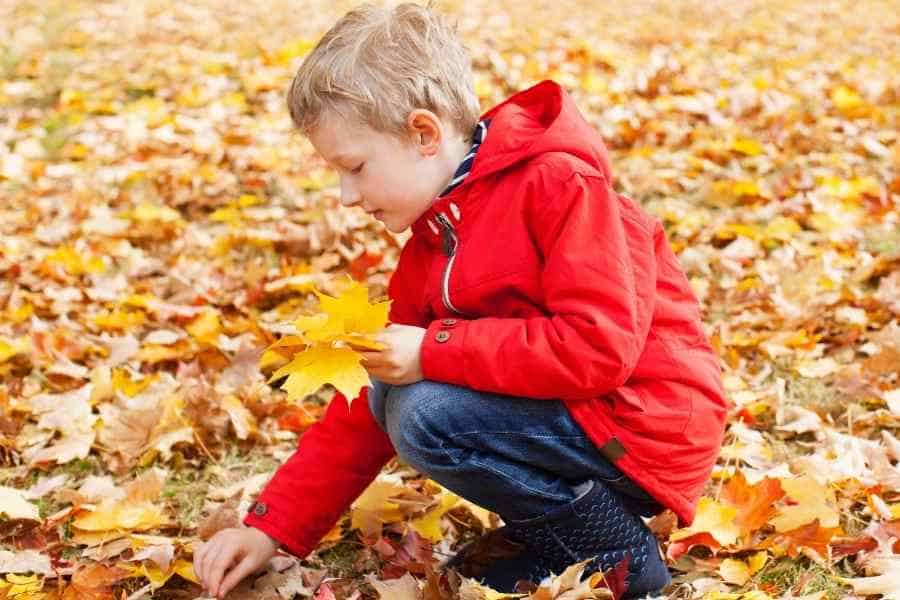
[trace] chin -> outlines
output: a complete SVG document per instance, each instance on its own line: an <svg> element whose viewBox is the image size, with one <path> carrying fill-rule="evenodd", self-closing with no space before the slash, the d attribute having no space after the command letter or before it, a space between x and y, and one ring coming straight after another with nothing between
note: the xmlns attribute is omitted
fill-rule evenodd
<svg viewBox="0 0 900 600"><path fill-rule="evenodd" d="M401 233L407 229L411 224L396 221L392 220L381 220L387 230L397 234Z"/></svg>

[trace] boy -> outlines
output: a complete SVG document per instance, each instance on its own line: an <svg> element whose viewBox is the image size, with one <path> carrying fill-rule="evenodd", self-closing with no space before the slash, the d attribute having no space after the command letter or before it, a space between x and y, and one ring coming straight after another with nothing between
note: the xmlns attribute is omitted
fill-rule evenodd
<svg viewBox="0 0 900 600"><path fill-rule="evenodd" d="M455 492L501 515L506 525L486 537L509 550L494 561L483 561L484 551L463 550L451 564L501 591L512 591L519 579L536 581L577 561L593 558L588 571L605 570L628 558L628 596L657 592L671 581L655 539L641 518L669 508L688 524L720 448L726 409L717 358L703 334L697 303L657 220L613 190L606 149L561 87L548 80L517 94L479 118L468 56L450 28L426 8L405 3L390 10L364 6L340 18L301 65L287 97L292 120L340 175L342 204L360 206L396 233L413 227L389 286L391 324L380 337L388 349L366 353L363 364L376 383L351 404L338 394L320 422L303 435L296 453L278 470L245 519L246 528L222 530L195 553L195 570L206 588L220 598L281 548L305 557L394 454Z"/></svg>

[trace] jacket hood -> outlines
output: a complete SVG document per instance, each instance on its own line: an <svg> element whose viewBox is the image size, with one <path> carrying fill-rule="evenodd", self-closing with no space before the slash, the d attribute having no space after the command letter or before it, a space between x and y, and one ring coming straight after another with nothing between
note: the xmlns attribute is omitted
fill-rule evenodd
<svg viewBox="0 0 900 600"><path fill-rule="evenodd" d="M564 152L575 156L599 170L611 184L612 178L608 152L600 136L584 118L567 92L557 83L547 80L512 96L483 115L481 119L491 119L487 136L475 159L469 179L474 180L509 167L538 155L550 152Z"/></svg>
<svg viewBox="0 0 900 600"><path fill-rule="evenodd" d="M468 176L458 187L448 194L437 198L412 226L413 234L422 234L433 243L440 235L437 217L459 221L466 210L457 201L465 195L464 189L481 179L545 153L560 152L574 156L597 170L611 185L612 175L607 150L600 136L584 118L566 91L557 83L547 80L514 95L485 113L481 118L491 120L486 137L478 150Z"/></svg>

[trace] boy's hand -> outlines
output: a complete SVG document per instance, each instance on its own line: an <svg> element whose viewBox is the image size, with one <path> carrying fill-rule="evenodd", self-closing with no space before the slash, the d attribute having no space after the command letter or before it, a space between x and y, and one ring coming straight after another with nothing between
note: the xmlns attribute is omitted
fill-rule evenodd
<svg viewBox="0 0 900 600"><path fill-rule="evenodd" d="M250 526L245 528L230 528L219 531L194 553L194 570L204 589L212 596L221 599L245 577L260 568L277 552L278 543L263 532Z"/></svg>
<svg viewBox="0 0 900 600"><path fill-rule="evenodd" d="M363 357L362 365L368 372L372 376L383 382L394 385L401 385L414 383L423 380L420 356L420 352L426 329L419 327L395 324L391 324L382 332L377 335L375 339L385 344L387 348L375 351L371 350L359 350Z"/></svg>

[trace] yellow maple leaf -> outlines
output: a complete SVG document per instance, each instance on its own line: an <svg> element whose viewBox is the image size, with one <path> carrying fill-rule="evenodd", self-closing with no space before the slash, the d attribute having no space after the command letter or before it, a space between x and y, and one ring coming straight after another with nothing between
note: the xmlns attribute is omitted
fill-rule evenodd
<svg viewBox="0 0 900 600"><path fill-rule="evenodd" d="M735 151L748 156L755 156L761 154L764 150L761 144L757 140L746 138L738 138L733 141L731 148Z"/></svg>
<svg viewBox="0 0 900 600"><path fill-rule="evenodd" d="M820 484L815 480L807 476L780 479L780 483L787 496L797 504L782 506L777 516L770 521L777 532L789 531L812 522L817 519L823 528L833 528L839 526L839 515L835 507L835 494L834 490Z"/></svg>
<svg viewBox="0 0 900 600"><path fill-rule="evenodd" d="M298 336L286 336L268 347L261 360L268 365L277 364L278 355L289 348L302 347L302 351L294 353L291 361L280 368L270 377L269 382L288 376L281 388L287 391L289 400L302 398L317 391L322 385L331 384L351 402L363 387L369 384L368 374L360 364L361 356L352 348L381 349L384 345L375 341L373 336L387 324L390 301L369 304L367 287L354 280L337 298L315 291L320 301L320 313L298 317L293 322Z"/></svg>
<svg viewBox="0 0 900 600"><path fill-rule="evenodd" d="M718 571L719 574L725 582L735 585L742 586L750 579L751 575L750 566L745 562L741 560L732 558L726 558L720 565Z"/></svg>
<svg viewBox="0 0 900 600"><path fill-rule="evenodd" d="M138 360L144 363L153 364L163 361L177 359L187 353L190 348L188 344L182 341L172 345L148 344L145 345L133 356Z"/></svg>
<svg viewBox="0 0 900 600"><path fill-rule="evenodd" d="M111 382L114 390L121 391L130 397L134 397L159 378L158 374L154 373L137 380L137 374L133 377L131 371L121 368L112 369Z"/></svg>
<svg viewBox="0 0 900 600"><path fill-rule="evenodd" d="M95 324L104 329L117 330L125 330L134 328L142 324L146 318L143 312L137 311L129 311L117 309L113 311L104 311L94 316L93 320Z"/></svg>
<svg viewBox="0 0 900 600"><path fill-rule="evenodd" d="M62 265L69 274L79 276L86 273L100 273L104 271L106 267L102 259L96 257L84 256L72 247L68 246L61 246L45 257L46 262Z"/></svg>
<svg viewBox="0 0 900 600"><path fill-rule="evenodd" d="M390 300L371 305L368 300L368 288L359 282L354 282L337 298L315 291L322 311L326 316L324 319L319 315L298 318L294 323L305 338L314 341L335 341L340 340L368 347L372 346L371 335L383 329L388 319Z"/></svg>
<svg viewBox="0 0 900 600"><path fill-rule="evenodd" d="M671 534L670 541L678 541L699 533L708 533L718 542L724 546L732 545L737 542L740 532L739 528L735 521L737 511L734 507L721 504L708 497L702 497L699 502L695 518L690 527L676 530Z"/></svg>
<svg viewBox="0 0 900 600"><path fill-rule="evenodd" d="M167 206L153 204L145 202L135 207L132 211L127 212L124 216L134 221L144 222L183 223L181 215L178 211Z"/></svg>
<svg viewBox="0 0 900 600"><path fill-rule="evenodd" d="M319 343L297 354L290 362L279 369L270 377L269 382L288 376L281 388L288 392L288 400L301 399L316 392L322 385L329 383L347 397L349 403L357 396L361 388L369 384L368 374L361 364L360 354L349 348L337 348L325 343Z"/></svg>
<svg viewBox="0 0 900 600"><path fill-rule="evenodd" d="M14 308L10 307L4 312L5 318L15 323L19 323L23 322L29 318L34 314L34 306L30 304L26 303Z"/></svg>
<svg viewBox="0 0 900 600"><path fill-rule="evenodd" d="M177 574L187 580L195 583L199 582L194 572L192 563L183 559L178 559L173 561L168 570L164 571L157 565L153 563L144 563L136 565L130 565L126 563L120 563L119 566L130 573L131 576L140 577L144 577L150 582L151 586L154 590L158 589L164 585L173 575Z"/></svg>
<svg viewBox="0 0 900 600"><path fill-rule="evenodd" d="M410 526L414 529L421 535L433 543L439 542L443 536L440 526L443 515L458 503L459 497L451 492L447 491L441 497L439 504L431 509L424 515L410 521Z"/></svg>
<svg viewBox="0 0 900 600"><path fill-rule="evenodd" d="M0 337L0 363L7 361L16 355L28 353L31 349L31 342L30 338L22 336L21 338L10 340Z"/></svg>
<svg viewBox="0 0 900 600"><path fill-rule="evenodd" d="M288 42L281 47L275 54L275 59L278 64L286 65L290 63L294 58L302 56L308 53L315 45L315 41L308 38L300 38Z"/></svg>
<svg viewBox="0 0 900 600"><path fill-rule="evenodd" d="M830 92L830 97L835 107L847 117L855 117L862 116L867 112L867 103L859 94L856 90L842 84Z"/></svg>
<svg viewBox="0 0 900 600"><path fill-rule="evenodd" d="M185 327L186 331L199 341L212 345L216 344L219 338L222 328L219 318L219 312L213 308L208 308Z"/></svg>
<svg viewBox="0 0 900 600"><path fill-rule="evenodd" d="M149 530L166 523L167 519L161 508L148 501L128 503L118 501L106 500L99 505L96 510L75 519L72 524L76 529L86 531L139 530Z"/></svg>
<svg viewBox="0 0 900 600"><path fill-rule="evenodd" d="M0 592L2 592L4 598L19 600L41 600L47 597L47 594L41 592L43 581L38 575L31 575L27 576L10 573L5 575L5 579L0 579Z"/></svg>
<svg viewBox="0 0 900 600"><path fill-rule="evenodd" d="M405 489L402 482L398 478L388 475L379 475L363 492L353 503L350 510L351 518L351 528L359 530L366 537L373 537L381 534L382 524L401 521L403 516L398 503L391 501L391 499L401 495Z"/></svg>

